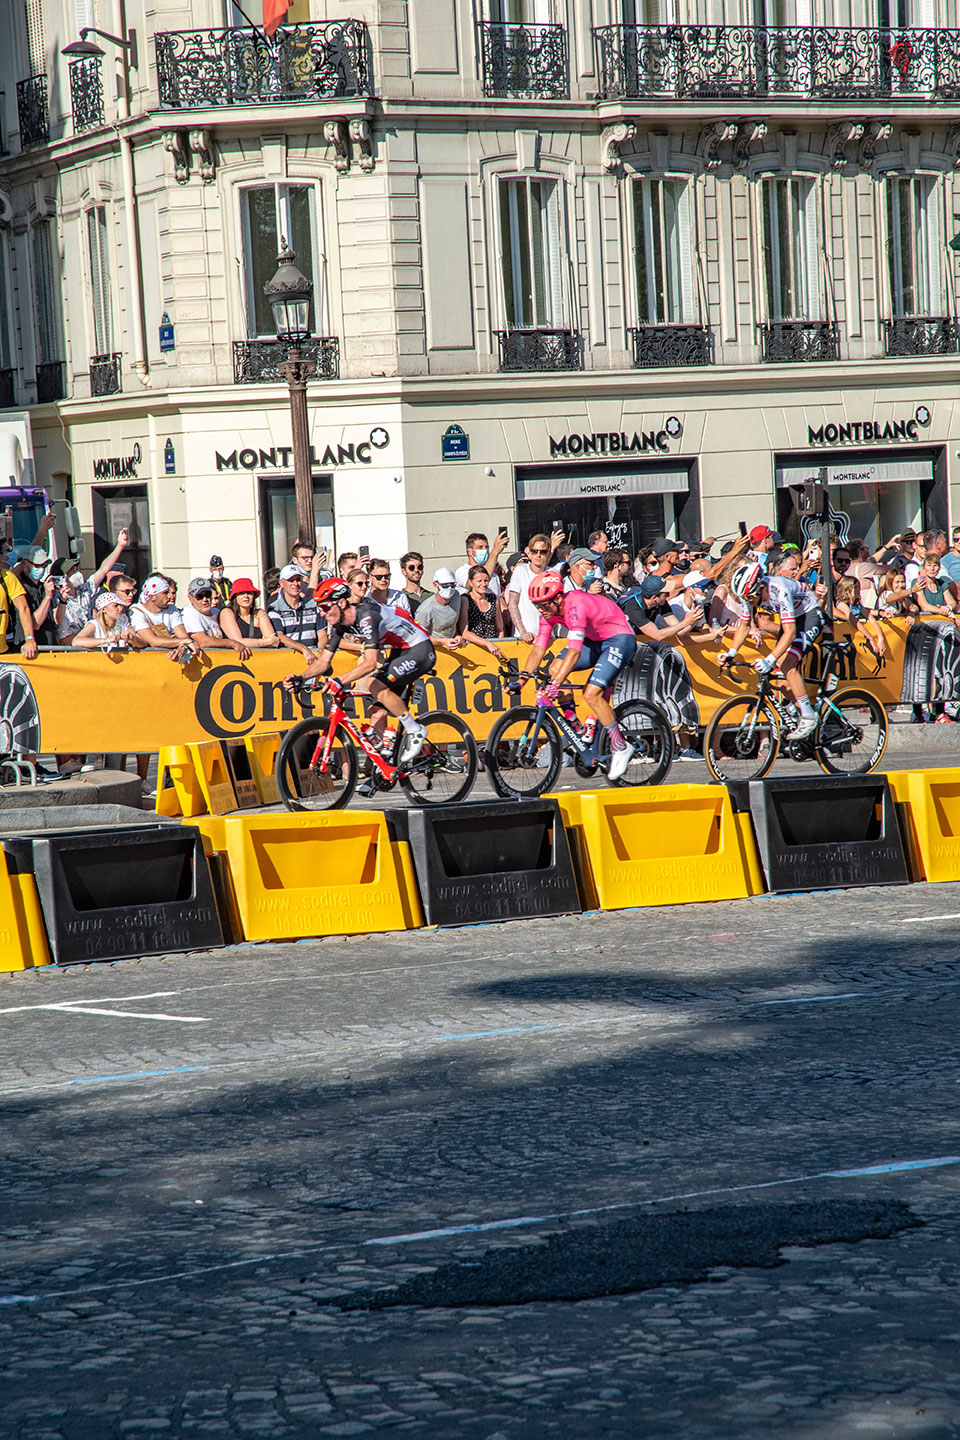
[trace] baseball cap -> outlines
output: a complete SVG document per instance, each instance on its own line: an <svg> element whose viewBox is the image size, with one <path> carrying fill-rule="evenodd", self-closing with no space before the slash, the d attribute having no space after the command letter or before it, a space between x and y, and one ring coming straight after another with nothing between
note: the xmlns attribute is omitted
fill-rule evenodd
<svg viewBox="0 0 960 1440"><path fill-rule="evenodd" d="M773 537L775 532L765 525L759 525L752 528L749 532L749 539L752 544L757 544L764 539Z"/></svg>
<svg viewBox="0 0 960 1440"><path fill-rule="evenodd" d="M597 557L592 551L585 547L578 547L572 551L568 558L568 564L572 565L581 562L588 562L593 566L596 562Z"/></svg>
<svg viewBox="0 0 960 1440"><path fill-rule="evenodd" d="M198 577L191 580L187 588L188 595L193 596L201 592L207 592L211 591L211 583L209 578Z"/></svg>
<svg viewBox="0 0 960 1440"><path fill-rule="evenodd" d="M652 553L660 560L670 553L679 553L679 542L664 538L655 541L651 547Z"/></svg>
<svg viewBox="0 0 960 1440"><path fill-rule="evenodd" d="M280 570L279 580L302 579L304 573L299 566L289 563Z"/></svg>
<svg viewBox="0 0 960 1440"><path fill-rule="evenodd" d="M210 557L209 564L210 568L223 568L223 561L221 556L215 554Z"/></svg>
<svg viewBox="0 0 960 1440"><path fill-rule="evenodd" d="M708 578L698 571L691 571L683 578L683 588L688 588L691 586L706 586L712 583Z"/></svg>
<svg viewBox="0 0 960 1440"><path fill-rule="evenodd" d="M241 593L247 593L258 595L260 592L249 577L238 577L232 584L230 592L231 598Z"/></svg>
<svg viewBox="0 0 960 1440"><path fill-rule="evenodd" d="M93 608L95 612L102 611L108 604L115 603L124 606L129 604L129 600L110 591L101 591L94 600Z"/></svg>
<svg viewBox="0 0 960 1440"><path fill-rule="evenodd" d="M446 567L440 567L434 572L433 579L434 583L442 585L456 585L456 578L454 572L450 569Z"/></svg>
<svg viewBox="0 0 960 1440"><path fill-rule="evenodd" d="M30 562L36 566L49 562L50 557L47 551L40 548L36 548L30 552Z"/></svg>
<svg viewBox="0 0 960 1440"><path fill-rule="evenodd" d="M641 595L646 599L659 594L666 588L664 580L657 576L650 575L644 578L640 586Z"/></svg>

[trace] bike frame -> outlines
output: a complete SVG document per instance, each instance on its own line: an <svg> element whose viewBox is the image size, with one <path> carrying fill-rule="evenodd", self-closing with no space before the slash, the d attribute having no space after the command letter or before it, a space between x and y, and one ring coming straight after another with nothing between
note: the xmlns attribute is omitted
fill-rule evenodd
<svg viewBox="0 0 960 1440"><path fill-rule="evenodd" d="M320 773L326 773L334 739L341 726L372 762L387 783L392 783L398 778L402 767L392 765L370 744L349 718L340 699L334 698L327 718L329 722L326 735L318 744L310 762L310 769L314 766L321 751Z"/></svg>
<svg viewBox="0 0 960 1440"><path fill-rule="evenodd" d="M839 689L834 665L835 653L831 652L827 654L813 703L821 717L829 709L837 720L844 724L843 714L833 702L833 696L843 694L843 690ZM762 708L766 703L775 712L782 726L787 725L783 694L773 687L774 675L770 672L758 674L758 685L750 726L747 733L752 738ZM801 740L791 740L789 728L781 732L786 743L808 746L812 757L816 731ZM753 670L748 662L735 662Z"/></svg>

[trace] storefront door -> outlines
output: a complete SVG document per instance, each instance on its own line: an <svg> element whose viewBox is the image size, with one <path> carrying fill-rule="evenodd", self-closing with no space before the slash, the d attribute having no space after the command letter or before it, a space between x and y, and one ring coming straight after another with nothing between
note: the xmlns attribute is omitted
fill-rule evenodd
<svg viewBox="0 0 960 1440"><path fill-rule="evenodd" d="M612 545L624 547L634 559L646 545L661 537L689 539L700 538L699 491L695 463L681 461L665 462L629 465L566 464L517 468L517 545L522 548L534 534L563 529L568 543L577 546L586 544L592 531L603 531Z"/></svg>
<svg viewBox="0 0 960 1440"><path fill-rule="evenodd" d="M843 543L862 538L872 552L905 529L947 529L946 461L942 447L921 450L817 454L806 456L776 457L777 525L785 539L801 545L808 536L796 514L789 486L815 480L828 489L833 529Z"/></svg>
<svg viewBox="0 0 960 1440"><path fill-rule="evenodd" d="M259 510L263 569L288 564L292 548L297 539L296 506L293 476L259 476ZM326 549L329 556L335 556L334 517L331 476L327 475L313 475L314 519L317 545Z"/></svg>
<svg viewBox="0 0 960 1440"><path fill-rule="evenodd" d="M126 529L129 535L128 547L121 553L119 562L140 586L152 570L150 539L149 504L146 484L95 488L92 492L95 561L98 568L118 543L121 530Z"/></svg>

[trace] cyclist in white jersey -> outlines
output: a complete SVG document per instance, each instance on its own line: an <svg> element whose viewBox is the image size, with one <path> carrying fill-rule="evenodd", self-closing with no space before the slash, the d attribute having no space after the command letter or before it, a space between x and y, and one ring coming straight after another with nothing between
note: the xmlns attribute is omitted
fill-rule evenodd
<svg viewBox="0 0 960 1440"><path fill-rule="evenodd" d="M785 576L767 575L758 563L750 562L738 567L732 578L728 603L737 614L739 622L730 647L720 658L721 666L730 662L737 654L753 623L756 609L762 607L773 612L780 622L780 633L772 651L755 662L755 668L760 674L769 673L778 663L800 713L799 723L791 732L791 738L804 738L815 730L818 718L810 702L799 666L802 657L823 633L826 621L813 592L803 583Z"/></svg>

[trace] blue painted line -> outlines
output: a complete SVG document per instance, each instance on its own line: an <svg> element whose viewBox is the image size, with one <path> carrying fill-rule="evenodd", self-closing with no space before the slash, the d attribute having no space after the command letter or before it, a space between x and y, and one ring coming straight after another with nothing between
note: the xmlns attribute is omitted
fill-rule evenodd
<svg viewBox="0 0 960 1440"><path fill-rule="evenodd" d="M33 1303L42 1299L44 1297L37 1295L25 1295L14 1294L4 1296L0 1294L0 1305L9 1305L25 1303Z"/></svg>
<svg viewBox="0 0 960 1440"><path fill-rule="evenodd" d="M913 1161L896 1162L854 1169L823 1172L824 1174L833 1178L844 1178L910 1171L956 1165L960 1164L960 1156L945 1156Z"/></svg>
<svg viewBox="0 0 960 1440"><path fill-rule="evenodd" d="M456 1034L439 1037L440 1041L451 1041L468 1040L487 1037L547 1030L558 1028L555 1024L512 1027L484 1032L475 1032L463 1034Z"/></svg>
<svg viewBox="0 0 960 1440"><path fill-rule="evenodd" d="M78 1084L98 1083L132 1078L146 1078L171 1074L207 1070L207 1066L201 1065L199 1066L187 1066L143 1072L131 1072L127 1073L92 1077L85 1077L74 1079L69 1083Z"/></svg>

